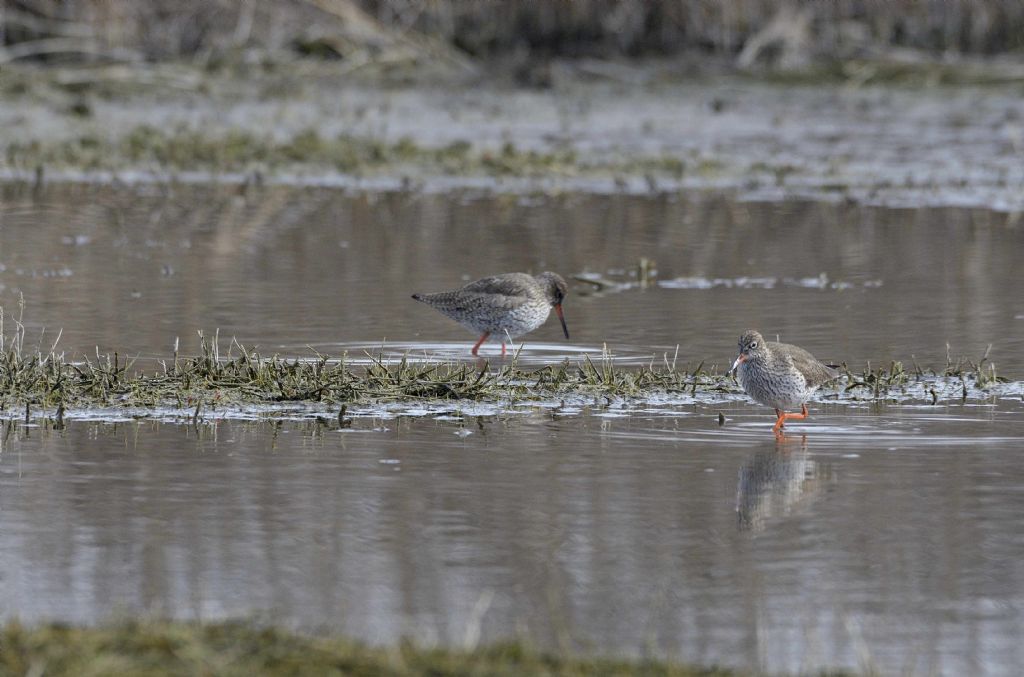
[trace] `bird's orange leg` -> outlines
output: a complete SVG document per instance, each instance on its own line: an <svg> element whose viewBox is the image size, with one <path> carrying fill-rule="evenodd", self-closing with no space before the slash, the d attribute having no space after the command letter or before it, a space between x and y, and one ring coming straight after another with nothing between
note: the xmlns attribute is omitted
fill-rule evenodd
<svg viewBox="0 0 1024 677"><path fill-rule="evenodd" d="M776 433L780 431L783 427L786 420L800 420L808 418L808 412L806 404L803 404L801 413L786 413L778 409L775 410L778 417L776 422L772 429Z"/></svg>
<svg viewBox="0 0 1024 677"><path fill-rule="evenodd" d="M505 343L506 342L502 341L501 346L501 353L502 357L505 357L506 353L506 348Z"/></svg>
<svg viewBox="0 0 1024 677"><path fill-rule="evenodd" d="M490 336L490 332L485 332L473 347L471 352L473 356L477 356L479 348L482 344Z"/></svg>

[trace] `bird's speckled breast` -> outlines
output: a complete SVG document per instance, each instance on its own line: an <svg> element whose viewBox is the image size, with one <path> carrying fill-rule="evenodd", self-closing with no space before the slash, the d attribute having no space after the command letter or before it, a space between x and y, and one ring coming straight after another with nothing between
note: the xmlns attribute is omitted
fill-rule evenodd
<svg viewBox="0 0 1024 677"><path fill-rule="evenodd" d="M741 363L737 371L737 378L746 393L757 402L771 408L784 410L800 408L812 391L808 389L806 380L794 367L783 364L777 364L778 369L772 369L761 361L750 361Z"/></svg>

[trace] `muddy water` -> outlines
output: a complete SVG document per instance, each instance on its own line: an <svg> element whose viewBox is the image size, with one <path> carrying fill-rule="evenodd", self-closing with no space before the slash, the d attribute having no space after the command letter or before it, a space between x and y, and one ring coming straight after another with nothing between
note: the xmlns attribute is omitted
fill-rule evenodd
<svg viewBox="0 0 1024 677"><path fill-rule="evenodd" d="M1024 629L1024 533L1019 518L1024 508L1024 408L1018 396L931 406L817 402L811 420L777 442L764 409L727 399L709 405L633 403L607 408L530 408L480 417L464 416L460 404L405 413L361 406L349 431L298 412L183 425L146 421L90 421L91 412L69 412L67 429L6 421L0 439L0 615L90 622L121 613L147 612L187 617L251 616L388 643L402 636L454 645L521 636L548 648L603 653L655 653L689 661L791 671L831 665L928 674L1013 674L1024 661L1019 639ZM566 275L597 275L622 285L597 294L580 282L565 305L573 340L566 342L553 322L529 337L523 359L542 363L608 347L628 362L673 357L725 367L739 331L751 325L853 365L901 360L941 366L947 352L979 358L988 345L1000 372L1018 380L1024 372L1024 289L1019 272L1024 233L1012 215L963 210L881 210L835 204L745 203L712 196L361 195L319 190L52 186L37 192L7 185L0 194L0 301L9 317L23 294L29 335L73 353L116 350L147 358L168 356L177 335L188 353L198 327L273 352L308 355L308 345L333 354L384 345L384 352L464 358L473 336L407 297L496 271L556 269ZM655 260L657 275L642 289L631 273L640 258Z"/></svg>

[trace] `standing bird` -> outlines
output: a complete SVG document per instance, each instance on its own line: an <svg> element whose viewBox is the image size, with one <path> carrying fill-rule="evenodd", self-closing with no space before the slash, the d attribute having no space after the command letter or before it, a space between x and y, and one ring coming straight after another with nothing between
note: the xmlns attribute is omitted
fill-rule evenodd
<svg viewBox="0 0 1024 677"><path fill-rule="evenodd" d="M471 350L475 357L480 346L493 332L502 336L502 356L506 353L504 337L506 333L513 338L527 333L541 326L546 320L553 306L568 340L569 336L561 305L568 290L565 280L554 272L544 272L535 276L522 273L510 273L482 278L456 290L427 294L413 294L412 298L429 305L473 331L482 334Z"/></svg>
<svg viewBox="0 0 1024 677"><path fill-rule="evenodd" d="M820 362L807 351L792 345L765 341L758 331L748 330L742 334L739 340L739 354L731 369L736 370L739 383L747 394L758 403L774 408L778 418L772 429L777 433L782 429L786 420L802 420L808 416L806 401L819 387L838 377L838 372ZM785 413L785 409L794 409L801 406L801 413Z"/></svg>

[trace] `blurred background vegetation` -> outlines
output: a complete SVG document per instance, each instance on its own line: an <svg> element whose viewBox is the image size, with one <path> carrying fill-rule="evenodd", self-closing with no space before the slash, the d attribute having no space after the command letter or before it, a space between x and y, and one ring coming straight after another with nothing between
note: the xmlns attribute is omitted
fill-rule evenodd
<svg viewBox="0 0 1024 677"><path fill-rule="evenodd" d="M773 0L563 0L547 2L459 0L1 0L0 5L0 64L21 61L52 64L189 61L207 64L269 62L300 57L357 61L441 61L468 68L481 64L570 57L597 59L689 56L741 68L796 69L853 58L945 59L1024 51L1024 2L1017 0L839 0L780 3Z"/></svg>

